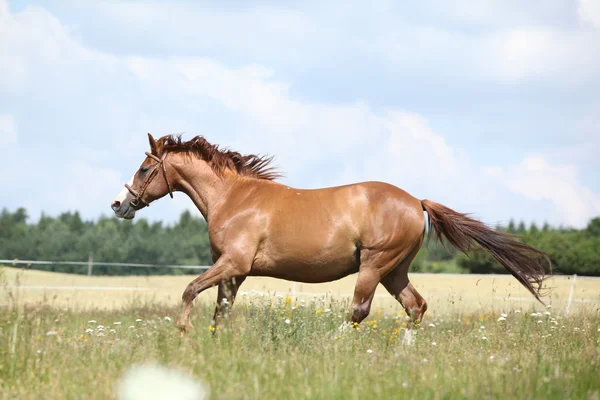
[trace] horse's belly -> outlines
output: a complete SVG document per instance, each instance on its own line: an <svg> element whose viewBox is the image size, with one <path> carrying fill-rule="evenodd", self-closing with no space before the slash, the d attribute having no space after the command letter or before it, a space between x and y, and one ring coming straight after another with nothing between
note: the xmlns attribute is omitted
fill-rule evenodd
<svg viewBox="0 0 600 400"><path fill-rule="evenodd" d="M317 257L310 259L274 259L270 257L265 257L257 256L250 272L250 276L267 276L275 278L308 283L318 283L327 282L340 279L350 274L358 272L358 263L354 257L348 256L336 258L331 260L324 260Z"/></svg>

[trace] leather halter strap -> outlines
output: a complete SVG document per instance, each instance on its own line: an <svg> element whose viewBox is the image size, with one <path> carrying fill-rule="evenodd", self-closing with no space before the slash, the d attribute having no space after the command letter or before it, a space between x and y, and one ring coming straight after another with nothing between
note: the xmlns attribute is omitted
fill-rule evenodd
<svg viewBox="0 0 600 400"><path fill-rule="evenodd" d="M129 184L125 184L125 186L130 193L135 197L130 203L133 207L137 207L141 203L146 206L150 205L141 199L152 180L157 174L160 167L162 170L164 179L166 183L170 197L173 198L172 189L167 177L165 162L164 162L168 153L169 152L164 152L161 159L149 152L144 153L150 158L151 158L157 162L144 181L138 193Z"/></svg>

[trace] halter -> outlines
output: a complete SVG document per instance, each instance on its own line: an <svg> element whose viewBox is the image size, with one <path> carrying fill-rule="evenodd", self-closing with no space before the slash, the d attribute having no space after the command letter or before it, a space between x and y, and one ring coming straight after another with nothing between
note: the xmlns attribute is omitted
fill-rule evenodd
<svg viewBox="0 0 600 400"><path fill-rule="evenodd" d="M165 161L167 155L167 151L163 153L162 158L158 158L158 157L148 152L144 152L147 156L157 161L157 163L146 178L143 183L139 192L136 192L129 184L125 184L126 189L136 198L130 201L131 206L136 207L141 203L145 205L145 206L149 206L149 203L144 202L141 198L144 194L147 188L151 182L158 172L160 166L162 169L163 175L167 185L170 197L173 198L171 186L167 178L166 170L164 161Z"/></svg>

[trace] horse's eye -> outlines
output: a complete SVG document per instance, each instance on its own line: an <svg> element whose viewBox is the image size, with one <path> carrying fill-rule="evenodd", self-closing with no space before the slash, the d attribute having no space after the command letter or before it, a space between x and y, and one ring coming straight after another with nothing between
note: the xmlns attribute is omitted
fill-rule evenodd
<svg viewBox="0 0 600 400"><path fill-rule="evenodd" d="M144 166L141 166L140 168L140 172L143 173L147 172L148 170L148 168Z"/></svg>

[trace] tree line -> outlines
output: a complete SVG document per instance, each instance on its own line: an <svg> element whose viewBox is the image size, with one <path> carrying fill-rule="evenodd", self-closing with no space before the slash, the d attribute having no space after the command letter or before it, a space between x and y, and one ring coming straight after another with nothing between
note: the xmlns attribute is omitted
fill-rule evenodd
<svg viewBox="0 0 600 400"><path fill-rule="evenodd" d="M95 262L113 262L170 265L212 265L207 225L203 218L194 216L187 210L181 213L178 221L166 225L161 222L151 223L141 217L131 221L108 217L101 217L96 220L84 221L78 212L65 212L55 217L44 215L35 223L30 223L26 209L20 208L12 212L4 208L0 214L0 259L42 260L57 261L86 261L91 254ZM499 226L495 229L515 234L522 242L547 252L553 264L553 272L561 274L600 275L600 217L591 220L586 228L578 230L552 226L545 224L540 228L534 222L528 226L522 221L518 224L512 219L506 227ZM487 253L474 251L467 255L459 254L449 243L445 247L432 237L422 248L411 266L411 271L434 272L493 273L506 273L505 269ZM197 271L183 269L104 266L94 266L94 275L136 275L197 273ZM62 264L47 265L31 265L30 268L73 273L87 273L87 267Z"/></svg>

